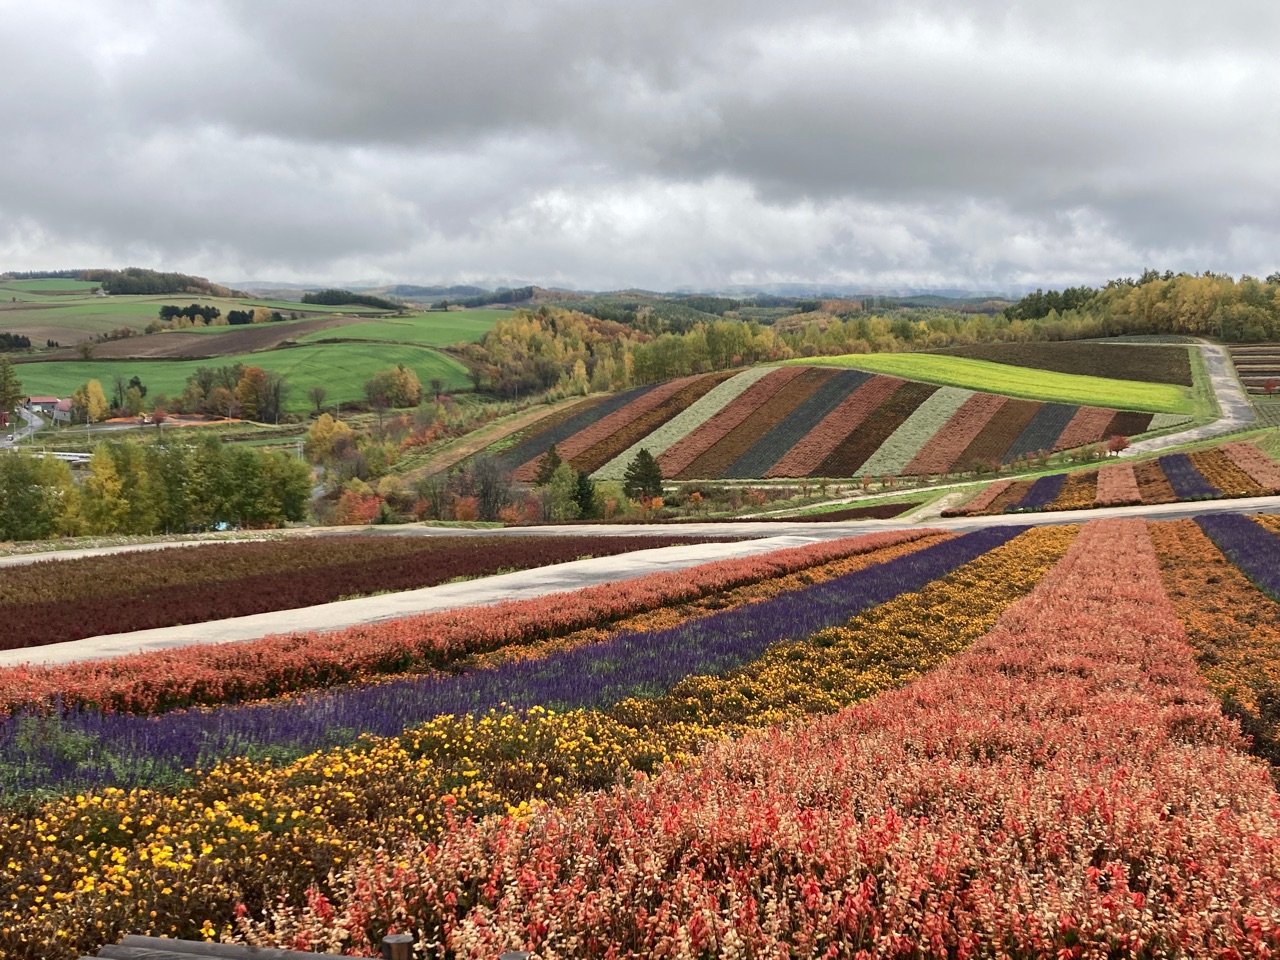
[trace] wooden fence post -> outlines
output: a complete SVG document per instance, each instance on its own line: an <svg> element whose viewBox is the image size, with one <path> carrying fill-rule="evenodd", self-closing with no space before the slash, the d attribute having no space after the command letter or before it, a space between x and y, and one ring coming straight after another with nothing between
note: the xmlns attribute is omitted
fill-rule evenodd
<svg viewBox="0 0 1280 960"><path fill-rule="evenodd" d="M383 960L412 960L412 954L414 942L413 936L408 934L393 934L382 938L380 951Z"/></svg>

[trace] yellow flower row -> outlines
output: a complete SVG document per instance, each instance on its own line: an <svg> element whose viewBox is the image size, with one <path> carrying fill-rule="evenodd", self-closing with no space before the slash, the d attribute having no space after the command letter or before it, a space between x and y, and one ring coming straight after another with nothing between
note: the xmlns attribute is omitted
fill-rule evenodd
<svg viewBox="0 0 1280 960"><path fill-rule="evenodd" d="M0 841L0 861L15 864L0 907L0 956L72 957L124 932L147 930L182 936L216 936L230 931L237 901L256 915L282 894L296 900L354 854L411 834L433 839L457 816L526 813L529 809L692 757L706 740L834 710L910 680L977 639L1066 552L1076 528L1046 528L1028 532L915 594L905 595L808 639L771 648L762 658L724 677L689 677L663 698L627 701L607 712L580 710L559 714L546 710L436 719L395 738L365 738L353 747L317 753L282 767L236 759L201 775L196 785L176 794L113 790L63 799L11 819Z"/></svg>

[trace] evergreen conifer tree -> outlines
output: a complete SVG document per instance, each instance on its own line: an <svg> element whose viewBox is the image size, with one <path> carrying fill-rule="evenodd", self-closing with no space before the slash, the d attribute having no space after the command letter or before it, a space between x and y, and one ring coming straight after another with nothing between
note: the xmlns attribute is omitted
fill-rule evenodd
<svg viewBox="0 0 1280 960"><path fill-rule="evenodd" d="M556 470L563 463L554 444L552 445L539 461L538 472L535 481L535 485L540 487L545 486L550 482Z"/></svg>
<svg viewBox="0 0 1280 960"><path fill-rule="evenodd" d="M625 471L623 488L626 495L633 499L661 497L663 476L656 460L646 448L641 448Z"/></svg>
<svg viewBox="0 0 1280 960"><path fill-rule="evenodd" d="M577 504L580 518L588 518L595 515L595 485L586 471L577 473L574 499Z"/></svg>

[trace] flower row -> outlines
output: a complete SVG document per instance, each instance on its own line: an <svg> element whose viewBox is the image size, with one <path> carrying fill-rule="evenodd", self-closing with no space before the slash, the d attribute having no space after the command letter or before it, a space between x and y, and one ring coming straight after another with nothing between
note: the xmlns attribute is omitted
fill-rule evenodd
<svg viewBox="0 0 1280 960"><path fill-rule="evenodd" d="M114 711L149 713L185 706L255 699L383 675L446 667L460 658L511 644L528 643L613 620L644 610L679 602L837 559L935 535L932 530L873 534L705 565L670 574L655 574L628 581L522 601L435 613L322 634L310 633L273 636L250 642L204 645L50 667L24 666L0 670L0 710L8 714L25 706L84 705ZM609 544L609 538L592 538L592 544Z"/></svg>
<svg viewBox="0 0 1280 960"><path fill-rule="evenodd" d="M1150 461L1109 464L1097 470L1063 475L1047 476L1031 481L998 481L965 506L943 515L992 515L1007 512L1080 509L1147 504L1158 504L1205 499L1264 496L1280 490L1280 465L1252 445L1239 443L1186 454L1169 454Z"/></svg>
<svg viewBox="0 0 1280 960"><path fill-rule="evenodd" d="M424 588L457 579L546 566L591 556L604 556L700 541L674 536L622 537L541 537L537 538L331 536L260 543L222 544L34 564L0 573L0 649L25 648L101 635L204 622L322 604L357 595Z"/></svg>
<svg viewBox="0 0 1280 960"><path fill-rule="evenodd" d="M533 480L540 459L554 443L560 456L576 468L604 479L618 479L641 447L656 456L664 475L674 479L942 474L1095 443L1116 435L1136 435L1154 427L1152 414L1022 400L818 365L813 367L754 368L734 375L708 374L637 389L535 427L534 434L502 449L500 456L518 480Z"/></svg>
<svg viewBox="0 0 1280 960"><path fill-rule="evenodd" d="M1066 558L982 640L914 684L821 721L713 746L694 764L556 808L451 827L439 841L403 840L360 853L336 874L336 892L316 887L304 902L281 902L263 922L246 915L240 930L259 941L366 952L389 930L406 930L454 957L487 958L507 949L531 949L544 956L778 955L825 956L1271 956L1280 946L1280 881L1275 868L1280 803L1265 768L1246 754L1238 731L1198 680L1180 624L1161 586L1158 563L1142 521L1113 521L1087 527Z"/></svg>
<svg viewBox="0 0 1280 960"><path fill-rule="evenodd" d="M68 957L130 929L197 937L202 929L227 932L235 921L234 903L243 902L247 917L261 918L284 892L296 903L314 886L327 890L327 873L391 837L397 849L410 838L434 842L461 830L465 816L495 814L525 819L550 802L566 802L584 791L604 789L695 753L705 744L745 730L827 713L912 679L977 639L1066 552L1076 532L1071 527L1029 531L910 593L869 609L839 628L768 648L759 658L725 675L688 676L663 696L626 700L604 710L493 712L478 716L441 716L396 736L314 754L283 767L240 759L221 764L178 793L109 790L68 797L13 820L0 836L0 857L23 866L0 892L0 951L16 958L36 955L34 944L56 943ZM743 606L766 628L778 618L768 602ZM1009 539L989 535L968 540L974 547ZM35 899L42 883L50 895L44 908ZM56 941L58 928L71 935Z"/></svg>
<svg viewBox="0 0 1280 960"><path fill-rule="evenodd" d="M456 675L436 673L340 687L303 696L202 710L175 711L154 717L76 709L52 721L60 741L70 738L89 746L88 757L67 757L50 736L27 748L26 716L0 730L0 754L22 751L25 769L15 773L9 791L150 785L180 777L184 769L208 765L239 753L288 758L351 740L359 734L391 735L439 715L486 711L501 706L603 707L630 696L660 694L687 675L723 671L757 657L768 645L844 621L856 611L921 585L1016 534L1015 527L949 539L761 602L686 620L663 629L624 632L590 644L557 645L532 657L504 657L490 669L470 669Z"/></svg>
<svg viewBox="0 0 1280 960"><path fill-rule="evenodd" d="M1238 566L1224 555L1223 546L1240 556L1238 550L1255 540L1248 529L1214 526L1214 540L1193 519L1152 526L1152 536L1158 550L1164 583L1196 656L1198 669L1229 715L1238 718L1245 733L1251 737L1254 752L1280 767L1280 719L1274 708L1280 688L1280 604L1257 589ZM1280 540L1260 526L1240 518L1272 541L1270 552L1250 551L1271 570L1280 569Z"/></svg>

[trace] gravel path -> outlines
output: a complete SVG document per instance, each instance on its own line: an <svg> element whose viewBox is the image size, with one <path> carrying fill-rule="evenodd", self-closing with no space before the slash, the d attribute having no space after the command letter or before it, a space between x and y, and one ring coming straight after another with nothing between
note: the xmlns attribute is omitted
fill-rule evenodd
<svg viewBox="0 0 1280 960"><path fill-rule="evenodd" d="M580 560L457 583L192 625L184 625L89 638L25 649L0 651L0 667L27 663L57 663L108 658L138 652L202 644L250 640L273 634L334 630L440 610L530 598L685 568L706 562L753 555L806 544L820 538L800 536L773 536L744 542L692 544L638 551L611 557Z"/></svg>
<svg viewBox="0 0 1280 960"><path fill-rule="evenodd" d="M195 644L250 640L269 635L302 631L326 631L440 610L529 598L689 567L701 563L874 532L927 527L961 532L1001 525L1055 525L1121 517L1167 520L1214 513L1280 513L1280 497L1254 498L985 517L931 519L924 523L904 519L792 524L743 522L679 525L599 525L588 528L600 537L679 533L759 538L735 543L690 544L580 561L423 589L206 623L90 638L23 650L0 651L0 667L28 663L57 663L113 657L140 651L181 647ZM583 525L469 531L413 526L385 528L376 532L385 536L510 536L583 535Z"/></svg>
<svg viewBox="0 0 1280 960"><path fill-rule="evenodd" d="M1212 423L1156 438L1133 443L1121 456L1127 456L1155 452L1183 444L1196 442L1235 432L1246 427L1254 421L1255 417L1252 405L1238 379L1226 348L1203 341L1200 345L1221 413L1220 418Z"/></svg>

